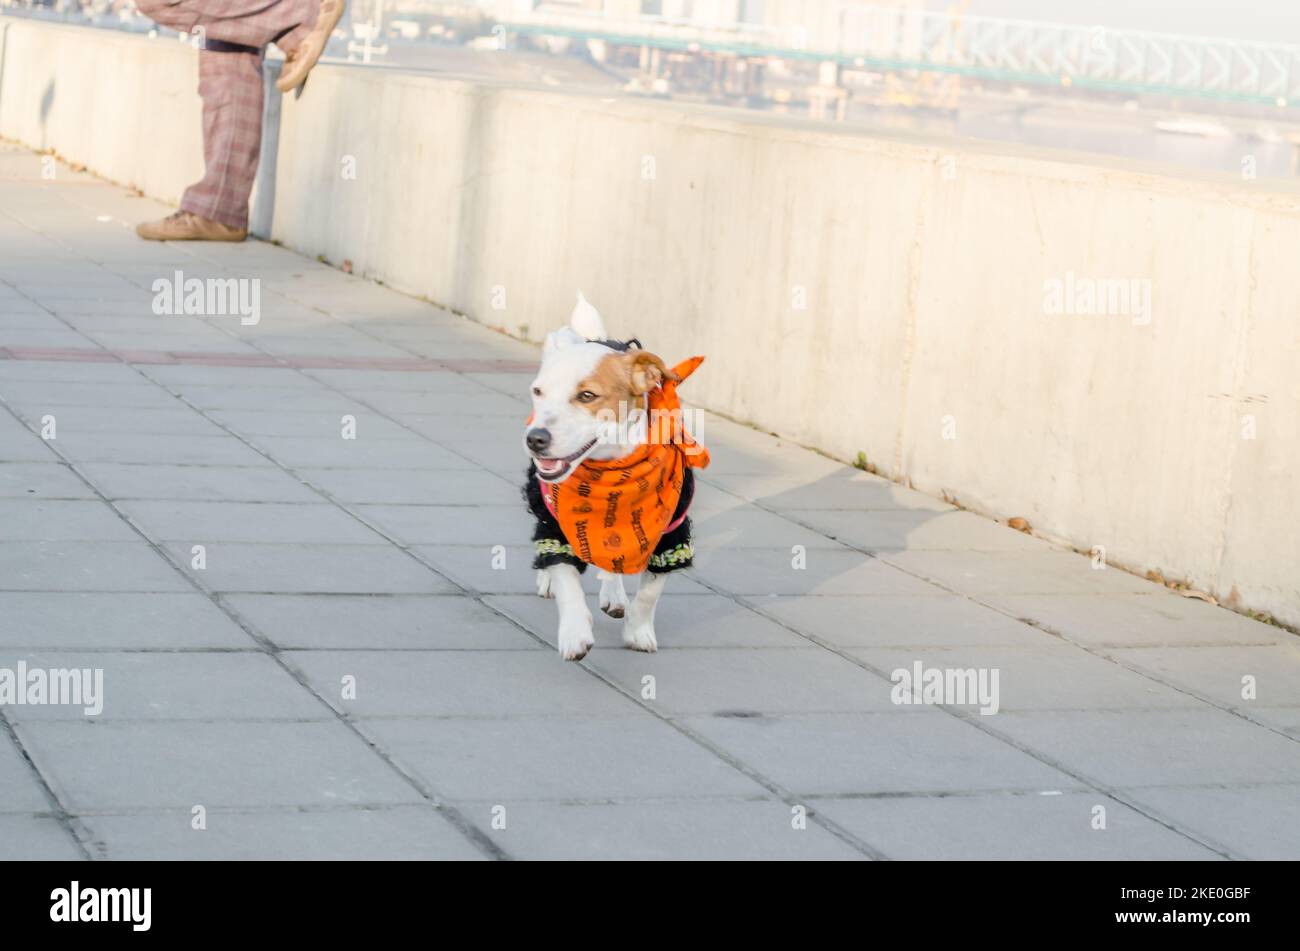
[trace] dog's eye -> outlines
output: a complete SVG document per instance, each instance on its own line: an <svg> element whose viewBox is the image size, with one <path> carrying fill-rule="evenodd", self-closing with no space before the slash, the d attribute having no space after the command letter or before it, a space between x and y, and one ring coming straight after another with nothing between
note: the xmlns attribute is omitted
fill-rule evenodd
<svg viewBox="0 0 1300 951"><path fill-rule="evenodd" d="M590 391L585 390L577 394L577 400L582 403L589 403L597 399L597 395Z"/></svg>
<svg viewBox="0 0 1300 951"><path fill-rule="evenodd" d="M542 391L540 387L532 387L532 396L541 398L542 394Z"/></svg>

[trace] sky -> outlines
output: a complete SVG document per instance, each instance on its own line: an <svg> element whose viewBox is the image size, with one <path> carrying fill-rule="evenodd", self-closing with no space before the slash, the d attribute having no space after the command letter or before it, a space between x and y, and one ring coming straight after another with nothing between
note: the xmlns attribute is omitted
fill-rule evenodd
<svg viewBox="0 0 1300 951"><path fill-rule="evenodd" d="M990 16L1059 21L1102 26L1275 42L1300 44L1300 0L970 0L969 13ZM955 0L925 0L930 9L945 10Z"/></svg>

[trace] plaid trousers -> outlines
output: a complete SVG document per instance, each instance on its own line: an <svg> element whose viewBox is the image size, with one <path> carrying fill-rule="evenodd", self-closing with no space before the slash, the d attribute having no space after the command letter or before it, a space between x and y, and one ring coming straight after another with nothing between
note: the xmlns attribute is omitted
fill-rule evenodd
<svg viewBox="0 0 1300 951"><path fill-rule="evenodd" d="M199 93L203 103L204 177L185 191L180 209L237 228L247 228L249 200L257 169L261 141L263 102L262 64L265 46L273 41L285 51L294 49L305 37L320 14L318 0L137 0L138 10L161 25L189 33L200 32L204 42L199 55Z"/></svg>

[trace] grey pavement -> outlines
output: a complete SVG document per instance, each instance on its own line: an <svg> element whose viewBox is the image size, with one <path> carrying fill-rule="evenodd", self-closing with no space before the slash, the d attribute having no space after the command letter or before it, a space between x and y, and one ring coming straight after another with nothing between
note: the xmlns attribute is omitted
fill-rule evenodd
<svg viewBox="0 0 1300 951"><path fill-rule="evenodd" d="M582 664L565 664L554 650L555 605L534 596L519 436L536 348L274 245L144 244L129 229L167 209L61 165L51 182L33 153L0 143L0 668L102 670L102 713L67 702L0 705L0 858L1110 858L1300 858L1300 643L1294 635L1169 590L743 426L709 416L701 433L716 462L703 474L695 510L699 565L670 582L658 618L659 654L623 650L617 623L596 612L597 647ZM154 281L185 277L260 281L261 321L154 313ZM997 712L944 695L934 703L898 704L891 674L923 668L998 672Z"/></svg>

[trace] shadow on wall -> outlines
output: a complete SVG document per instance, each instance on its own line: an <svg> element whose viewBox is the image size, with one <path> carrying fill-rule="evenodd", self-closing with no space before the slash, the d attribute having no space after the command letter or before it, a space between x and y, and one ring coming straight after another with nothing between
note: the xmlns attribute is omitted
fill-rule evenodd
<svg viewBox="0 0 1300 951"><path fill-rule="evenodd" d="M49 147L47 131L48 120L55 98L55 81L51 79L42 94L40 107L41 133L40 149L43 151Z"/></svg>
<svg viewBox="0 0 1300 951"><path fill-rule="evenodd" d="M55 81L52 77L43 91L40 102L40 112L41 132L39 150L43 151L49 148L49 138L47 132L48 121L56 96ZM0 107L3 106L5 82L7 75L7 61L9 24L5 22L0 22Z"/></svg>

